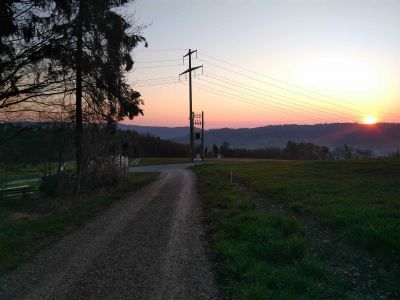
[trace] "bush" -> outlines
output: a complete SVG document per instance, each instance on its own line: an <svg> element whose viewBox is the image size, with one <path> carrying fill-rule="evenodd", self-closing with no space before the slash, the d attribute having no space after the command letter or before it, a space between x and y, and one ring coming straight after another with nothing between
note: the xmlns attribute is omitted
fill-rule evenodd
<svg viewBox="0 0 400 300"><path fill-rule="evenodd" d="M40 192L48 196L54 197L60 195L72 195L75 189L76 184L77 180L75 175L64 173L60 173L55 175L43 176L41 183L39 187Z"/></svg>
<svg viewBox="0 0 400 300"><path fill-rule="evenodd" d="M118 185L121 180L120 170L117 168L108 168L95 171L89 170L81 175L80 186L80 192L88 192L102 188L112 188ZM77 189L78 179L77 174L71 174L63 172L55 175L43 176L39 189L45 195L52 197L63 195L64 196L72 196Z"/></svg>

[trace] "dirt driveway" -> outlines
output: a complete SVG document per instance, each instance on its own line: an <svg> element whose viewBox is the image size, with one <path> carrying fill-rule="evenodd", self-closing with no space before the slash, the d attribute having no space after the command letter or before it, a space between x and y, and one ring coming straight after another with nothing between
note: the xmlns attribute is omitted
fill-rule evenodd
<svg viewBox="0 0 400 300"><path fill-rule="evenodd" d="M0 299L215 299L218 295L206 256L201 223L201 212L196 192L194 174L183 166L172 168L168 166L161 174L158 180L125 199L114 204L109 210L74 233L38 255L31 263L22 266L15 271L0 278Z"/></svg>

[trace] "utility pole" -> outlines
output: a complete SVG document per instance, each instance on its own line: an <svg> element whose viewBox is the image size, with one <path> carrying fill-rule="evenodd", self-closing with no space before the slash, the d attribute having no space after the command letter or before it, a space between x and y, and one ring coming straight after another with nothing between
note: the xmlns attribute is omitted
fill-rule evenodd
<svg viewBox="0 0 400 300"><path fill-rule="evenodd" d="M204 112L203 110L201 114L197 114L193 113L194 126L195 125L201 125L201 135L200 133L196 133L195 137L196 141L197 139L201 139L201 143L200 154L201 158L204 162L205 155L204 154Z"/></svg>
<svg viewBox="0 0 400 300"><path fill-rule="evenodd" d="M204 67L202 66L192 67L191 61L192 55L195 52L197 56L197 50L193 50L193 51L190 48L187 54L183 56L183 59L188 56L189 62L189 67L186 71L182 72L179 76L189 73L189 112L190 132L190 158L192 162L194 159L194 126L193 121L192 100L192 71Z"/></svg>
<svg viewBox="0 0 400 300"><path fill-rule="evenodd" d="M202 157L203 163L205 159L204 144L204 111L202 111L202 137L201 135L202 143Z"/></svg>

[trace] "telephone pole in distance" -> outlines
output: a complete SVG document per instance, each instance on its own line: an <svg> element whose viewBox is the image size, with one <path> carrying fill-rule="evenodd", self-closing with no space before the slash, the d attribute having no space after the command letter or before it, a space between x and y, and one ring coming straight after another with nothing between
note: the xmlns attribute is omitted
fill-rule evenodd
<svg viewBox="0 0 400 300"><path fill-rule="evenodd" d="M187 54L183 56L183 59L188 56L189 62L189 67L186 71L182 72L179 76L189 73L189 112L190 132L190 158L192 162L194 159L194 125L193 121L192 100L192 71L203 67L202 65L200 66L192 67L191 60L193 52L194 54L195 52L197 56L197 50L193 50L189 49Z"/></svg>

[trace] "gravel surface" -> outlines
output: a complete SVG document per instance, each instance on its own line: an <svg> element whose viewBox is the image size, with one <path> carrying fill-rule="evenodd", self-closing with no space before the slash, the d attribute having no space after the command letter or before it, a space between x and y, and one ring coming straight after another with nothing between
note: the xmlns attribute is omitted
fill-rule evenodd
<svg viewBox="0 0 400 300"><path fill-rule="evenodd" d="M143 166L131 167L129 168L129 172L163 172L187 168L196 165L201 164L203 163L179 163L175 164L171 164L153 165Z"/></svg>
<svg viewBox="0 0 400 300"><path fill-rule="evenodd" d="M158 180L125 199L116 203L108 211L58 243L53 247L39 254L32 263L26 264L11 273L0 277L0 299L217 299L217 291L205 252L203 233L201 225L201 211L196 191L195 176L191 171L182 169L167 170L160 175Z"/></svg>

